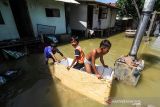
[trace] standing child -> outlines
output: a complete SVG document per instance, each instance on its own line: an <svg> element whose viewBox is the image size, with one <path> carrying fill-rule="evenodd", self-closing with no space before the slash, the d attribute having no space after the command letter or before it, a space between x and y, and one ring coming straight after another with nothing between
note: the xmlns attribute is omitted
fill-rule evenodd
<svg viewBox="0 0 160 107"><path fill-rule="evenodd" d="M74 37L71 38L71 43L72 45L75 49L75 55L73 56L75 56L73 60L71 65L67 67L68 71L73 65L73 68L78 69L80 70L83 66L84 68L84 57L85 57L84 53L82 49L79 45L79 43L78 38ZM76 65L75 63L76 61Z"/></svg>
<svg viewBox="0 0 160 107"><path fill-rule="evenodd" d="M65 60L66 58L58 49L56 44L52 44L47 46L46 46L44 50L45 59L46 63L48 63L48 59L51 58L53 59L53 62L60 62L55 56L56 53L59 53Z"/></svg>
<svg viewBox="0 0 160 107"><path fill-rule="evenodd" d="M111 47L111 44L109 40L102 40L100 44L100 47L96 49L94 49L89 53L86 55L84 63L85 65L86 72L91 73L97 74L96 75L99 79L102 78L101 75L97 70L95 64L95 60L98 58L100 58L100 60L102 64L104 67L108 67L109 66L105 65L103 58L104 55L108 53Z"/></svg>

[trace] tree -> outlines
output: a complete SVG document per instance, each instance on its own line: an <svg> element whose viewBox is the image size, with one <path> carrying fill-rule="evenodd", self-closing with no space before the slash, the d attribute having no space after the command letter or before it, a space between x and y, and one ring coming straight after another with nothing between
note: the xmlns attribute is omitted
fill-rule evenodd
<svg viewBox="0 0 160 107"><path fill-rule="evenodd" d="M136 11L137 11L135 7L134 2L133 0L118 0L117 2L117 6L121 9L120 10L118 14L121 16L132 16L134 18L138 17L138 15ZM141 14L145 0L135 0ZM160 0L157 0L155 4L154 10L160 11Z"/></svg>
<svg viewBox="0 0 160 107"><path fill-rule="evenodd" d="M137 12L138 17L140 20L140 12L138 6L136 2L136 0L133 0L133 3L135 8Z"/></svg>

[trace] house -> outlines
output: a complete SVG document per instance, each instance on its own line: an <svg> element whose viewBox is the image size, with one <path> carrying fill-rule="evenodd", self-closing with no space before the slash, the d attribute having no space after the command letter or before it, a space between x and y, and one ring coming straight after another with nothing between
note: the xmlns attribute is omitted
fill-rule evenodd
<svg viewBox="0 0 160 107"><path fill-rule="evenodd" d="M10 39L15 39L19 38L25 40L33 39L37 37L40 33L55 34L65 34L66 32L66 26L65 7L65 2L64 4L63 0L58 1L52 0L16 0L16 3L15 0L0 0L0 41ZM69 0L71 1L73 0Z"/></svg>
<svg viewBox="0 0 160 107"><path fill-rule="evenodd" d="M33 25L33 30L35 35L39 35L36 33L38 33L37 24L39 24L49 26L55 26L55 34L62 34L66 33L66 26L65 11L64 2L57 2L53 0L28 0L28 6L29 14L31 19L32 27Z"/></svg>
<svg viewBox="0 0 160 107"><path fill-rule="evenodd" d="M21 33L20 35L24 37L33 38L31 37L36 37L40 34L38 33L56 34L59 34L66 33L65 16L64 2L57 2L53 0L17 0L15 3L14 0L10 0L11 8L12 6L13 13L15 16L16 17L15 20L17 24L17 27ZM23 11L19 11L20 8Z"/></svg>
<svg viewBox="0 0 160 107"><path fill-rule="evenodd" d="M67 7L66 17L67 16L69 17L65 18L70 20L66 20L67 27L68 26L69 26L73 33L78 34L77 32L82 33L80 34L81 36L83 32L83 35L87 36L88 32L88 28L89 30L93 30L97 32L100 32L100 35L103 36L105 31L106 31L110 28L113 28L115 24L118 7L117 9L116 6L109 4L104 3L93 0L78 0L79 3L80 1L80 5L69 5L65 6Z"/></svg>
<svg viewBox="0 0 160 107"><path fill-rule="evenodd" d="M91 29L95 31L101 32L103 36L103 32L110 28L114 27L116 14L118 9L114 6L92 0L85 0L83 1L79 0L80 4L75 5L64 2L68 2L67 0L16 0L16 2L13 0L0 0L0 41L11 39L17 39L28 40L36 38L36 37L42 33L53 34L61 34L70 33L72 30L72 33L79 31L87 35L88 29ZM69 2L77 3L75 0L70 0Z"/></svg>

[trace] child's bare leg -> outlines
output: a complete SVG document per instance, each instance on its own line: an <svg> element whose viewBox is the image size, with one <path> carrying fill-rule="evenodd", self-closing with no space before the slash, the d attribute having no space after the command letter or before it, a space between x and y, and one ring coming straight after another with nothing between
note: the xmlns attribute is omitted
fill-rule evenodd
<svg viewBox="0 0 160 107"><path fill-rule="evenodd" d="M91 65L89 64L85 64L85 69L87 73L92 73L91 69Z"/></svg>

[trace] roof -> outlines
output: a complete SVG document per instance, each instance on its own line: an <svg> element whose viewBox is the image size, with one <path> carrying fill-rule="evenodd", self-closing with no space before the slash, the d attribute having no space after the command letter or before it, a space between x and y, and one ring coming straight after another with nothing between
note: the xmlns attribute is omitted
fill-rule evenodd
<svg viewBox="0 0 160 107"><path fill-rule="evenodd" d="M83 2L94 4L98 4L102 6L106 6L111 8L118 9L118 7L116 7L116 3L106 3L94 0L78 0L76 1Z"/></svg>
<svg viewBox="0 0 160 107"><path fill-rule="evenodd" d="M55 1L59 1L63 2L76 4L81 4L75 0L57 0Z"/></svg>
<svg viewBox="0 0 160 107"><path fill-rule="evenodd" d="M105 3L116 3L118 1L116 0L94 0L97 1Z"/></svg>

